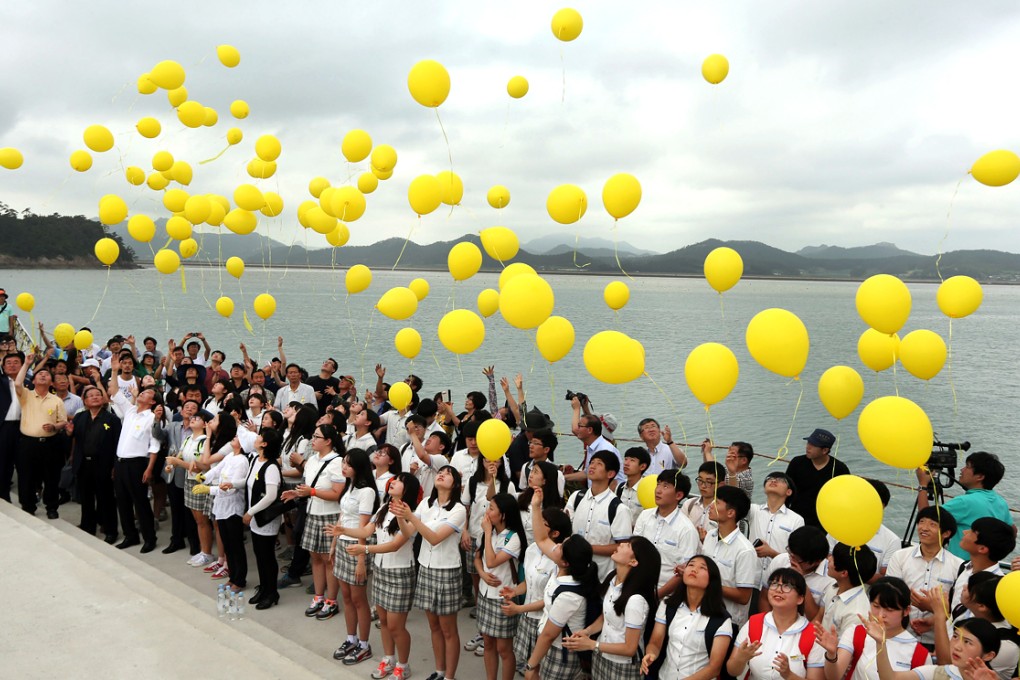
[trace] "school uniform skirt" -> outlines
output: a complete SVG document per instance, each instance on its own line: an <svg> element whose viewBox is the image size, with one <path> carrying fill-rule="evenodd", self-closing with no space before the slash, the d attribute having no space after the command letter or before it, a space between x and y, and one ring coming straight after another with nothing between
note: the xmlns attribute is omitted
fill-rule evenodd
<svg viewBox="0 0 1020 680"><path fill-rule="evenodd" d="M593 654L592 673L593 680L640 680L640 666L632 660L625 663L618 663L608 660L601 654Z"/></svg>
<svg viewBox="0 0 1020 680"><path fill-rule="evenodd" d="M573 680L580 671L580 662L577 653L562 648L550 647L546 655L541 661L539 671L539 680Z"/></svg>
<svg viewBox="0 0 1020 680"><path fill-rule="evenodd" d="M328 554L334 537L328 536L324 532L326 525L335 524L339 521L339 513L320 515L306 514L301 541L301 547L310 552L322 554Z"/></svg>
<svg viewBox="0 0 1020 680"><path fill-rule="evenodd" d="M518 615L508 616L502 612L501 607L504 601L500 599L492 599L487 597L479 596L477 600L477 623L479 632L485 635L496 638L513 638L517 630L517 623Z"/></svg>
<svg viewBox="0 0 1020 680"><path fill-rule="evenodd" d="M185 507L191 510L199 511L202 515L211 516L212 512L212 496L209 494L204 494L198 495L193 492L194 487L198 484L197 480L187 479L185 485Z"/></svg>
<svg viewBox="0 0 1020 680"><path fill-rule="evenodd" d="M371 599L374 604L388 612L399 613L406 613L410 611L414 600L416 580L416 573L413 567L389 569L378 567L373 572L371 587Z"/></svg>
<svg viewBox="0 0 1020 680"><path fill-rule="evenodd" d="M517 630L514 640L514 650L515 658L522 663L527 661L530 657L534 649L537 639L539 633L538 626L540 620L532 618L523 614L517 617Z"/></svg>
<svg viewBox="0 0 1020 680"><path fill-rule="evenodd" d="M462 597L462 589L461 572L459 567L449 568L432 568L420 566L418 574L418 580L414 598L414 606L418 608L437 615L447 615L456 614L460 609Z"/></svg>
<svg viewBox="0 0 1020 680"><path fill-rule="evenodd" d="M359 586L365 586L367 583L367 577L371 569L372 556L368 555L364 555L366 568L365 575L360 581L356 576L356 571L358 555L351 555L347 552L346 547L356 543L352 541L337 540L336 552L333 571L335 576L341 581L350 585Z"/></svg>

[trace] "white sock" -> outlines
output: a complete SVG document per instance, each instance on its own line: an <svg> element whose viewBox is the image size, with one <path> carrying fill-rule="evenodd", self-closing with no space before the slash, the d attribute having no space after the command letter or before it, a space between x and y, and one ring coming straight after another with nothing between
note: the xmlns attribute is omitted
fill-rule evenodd
<svg viewBox="0 0 1020 680"><path fill-rule="evenodd" d="M369 646L369 642L366 640L360 640L359 638L358 642L361 649L365 649Z"/></svg>
<svg viewBox="0 0 1020 680"><path fill-rule="evenodd" d="M348 635L347 638L347 642L352 644L358 642L356 635Z"/></svg>

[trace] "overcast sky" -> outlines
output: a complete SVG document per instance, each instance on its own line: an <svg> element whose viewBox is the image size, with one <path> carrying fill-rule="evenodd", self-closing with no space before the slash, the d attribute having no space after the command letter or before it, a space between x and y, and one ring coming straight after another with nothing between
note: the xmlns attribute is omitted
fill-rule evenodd
<svg viewBox="0 0 1020 680"><path fill-rule="evenodd" d="M295 213L311 178L322 174L338 185L368 169L368 162L352 167L340 155L340 140L349 129L362 128L400 154L395 174L370 195L366 215L350 225L352 245L405 234L418 223L407 203L407 186L416 175L450 169L447 147L434 112L415 103L405 86L408 70L421 58L437 59L451 72L451 95L439 109L454 165L466 188L462 205L423 217L412 238L420 242L447 240L500 223L515 229L523 242L551 231L613 238L612 221L601 206L602 184L615 172L631 172L642 182L644 197L637 211L618 224L618 237L661 252L710 238L759 240L789 250L824 243L851 247L885 240L924 254L944 249L995 248L1020 252L1020 184L996 189L981 186L965 174L977 157L998 147L1020 151L1017 74L1020 63L1020 5L1013 0L958 3L919 1L690 3L577 3L585 27L578 40L561 44L549 31L557 3L407 2L79 3L35 0L0 5L0 145L23 150L26 164L18 171L0 170L0 200L20 210L95 215L101 195L119 193L134 212L166 217L158 193L126 183L122 168L134 164L149 170L152 153L163 148L194 165L195 177L188 192L233 195L260 134L274 133L284 145L277 176L257 184L284 196L285 215L259 224L287 242L301 236ZM163 92L139 96L135 80L163 58L184 64L190 97L220 111L215 128L186 129L177 119ZM547 217L547 192L562 183L577 183L589 194L589 211L578 224L564 228ZM83 175L70 170L68 156L83 146L82 130L95 122L113 130L117 145ZM700 62L713 51L727 55L732 68L726 82L712 87L700 77ZM486 190L495 183L510 187L511 205L499 213L486 204ZM224 147L227 128L241 126L246 139L212 164L198 165ZM135 121L150 114L163 122L163 133L153 141L136 134ZM215 46L232 43L242 54L241 66L227 70L216 59ZM518 101L506 95L506 81L518 73L530 80L530 93ZM251 116L233 121L227 105L238 97L251 104Z"/></svg>

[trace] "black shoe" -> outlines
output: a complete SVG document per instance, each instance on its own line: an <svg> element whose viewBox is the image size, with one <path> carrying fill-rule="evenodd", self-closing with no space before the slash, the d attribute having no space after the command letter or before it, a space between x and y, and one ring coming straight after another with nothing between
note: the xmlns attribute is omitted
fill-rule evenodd
<svg viewBox="0 0 1020 680"><path fill-rule="evenodd" d="M339 648L334 651L333 658L337 660L341 660L348 656L352 652L359 648L358 642L345 641Z"/></svg>
<svg viewBox="0 0 1020 680"><path fill-rule="evenodd" d="M133 547L141 544L141 541L138 539L132 539L124 538L116 547L121 550Z"/></svg>
<svg viewBox="0 0 1020 680"><path fill-rule="evenodd" d="M328 604L324 604L315 616L316 620L320 621L324 621L329 619L336 615L339 611L338 603L334 602Z"/></svg>
<svg viewBox="0 0 1020 680"><path fill-rule="evenodd" d="M279 603L279 593L274 593L273 595L260 600L257 604L255 608L258 610L264 610L269 608Z"/></svg>
<svg viewBox="0 0 1020 680"><path fill-rule="evenodd" d="M305 611L305 617L312 617L316 616L323 607L324 607L325 603L324 599L318 599L313 602Z"/></svg>
<svg viewBox="0 0 1020 680"><path fill-rule="evenodd" d="M48 510L47 513L47 518L51 520L54 520L59 519L59 515L58 511L54 510Z"/></svg>
<svg viewBox="0 0 1020 680"><path fill-rule="evenodd" d="M171 542L167 547L162 550L162 554L171 554L179 550L184 549L185 545L182 543L175 543Z"/></svg>
<svg viewBox="0 0 1020 680"><path fill-rule="evenodd" d="M253 605L257 605L261 599L261 587L256 585L254 592L252 596L248 598L248 603Z"/></svg>
<svg viewBox="0 0 1020 680"><path fill-rule="evenodd" d="M150 542L146 542L142 547L140 551L141 554L145 554L154 551L157 546L155 540Z"/></svg>
<svg viewBox="0 0 1020 680"><path fill-rule="evenodd" d="M302 582L300 578L295 579L288 574L284 574L279 580L277 585L278 589L281 589L296 585L301 585Z"/></svg>
<svg viewBox="0 0 1020 680"><path fill-rule="evenodd" d="M104 537L104 541L108 544L112 545L117 542L117 538L118 538L116 534L111 534L113 535L107 535Z"/></svg>

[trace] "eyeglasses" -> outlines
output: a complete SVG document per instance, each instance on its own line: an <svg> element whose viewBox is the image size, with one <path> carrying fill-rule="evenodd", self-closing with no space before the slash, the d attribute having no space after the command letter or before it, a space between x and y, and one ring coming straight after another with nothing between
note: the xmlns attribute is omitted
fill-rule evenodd
<svg viewBox="0 0 1020 680"><path fill-rule="evenodd" d="M775 581L768 584L768 590L772 591L773 590L785 594L793 591L794 589L793 585L786 583Z"/></svg>
<svg viewBox="0 0 1020 680"><path fill-rule="evenodd" d="M326 439L325 437L320 434L316 433L314 433L311 437L311 439Z"/></svg>
<svg viewBox="0 0 1020 680"><path fill-rule="evenodd" d="M714 485L716 480L712 479L708 479L697 477L695 481L700 486L705 486Z"/></svg>

